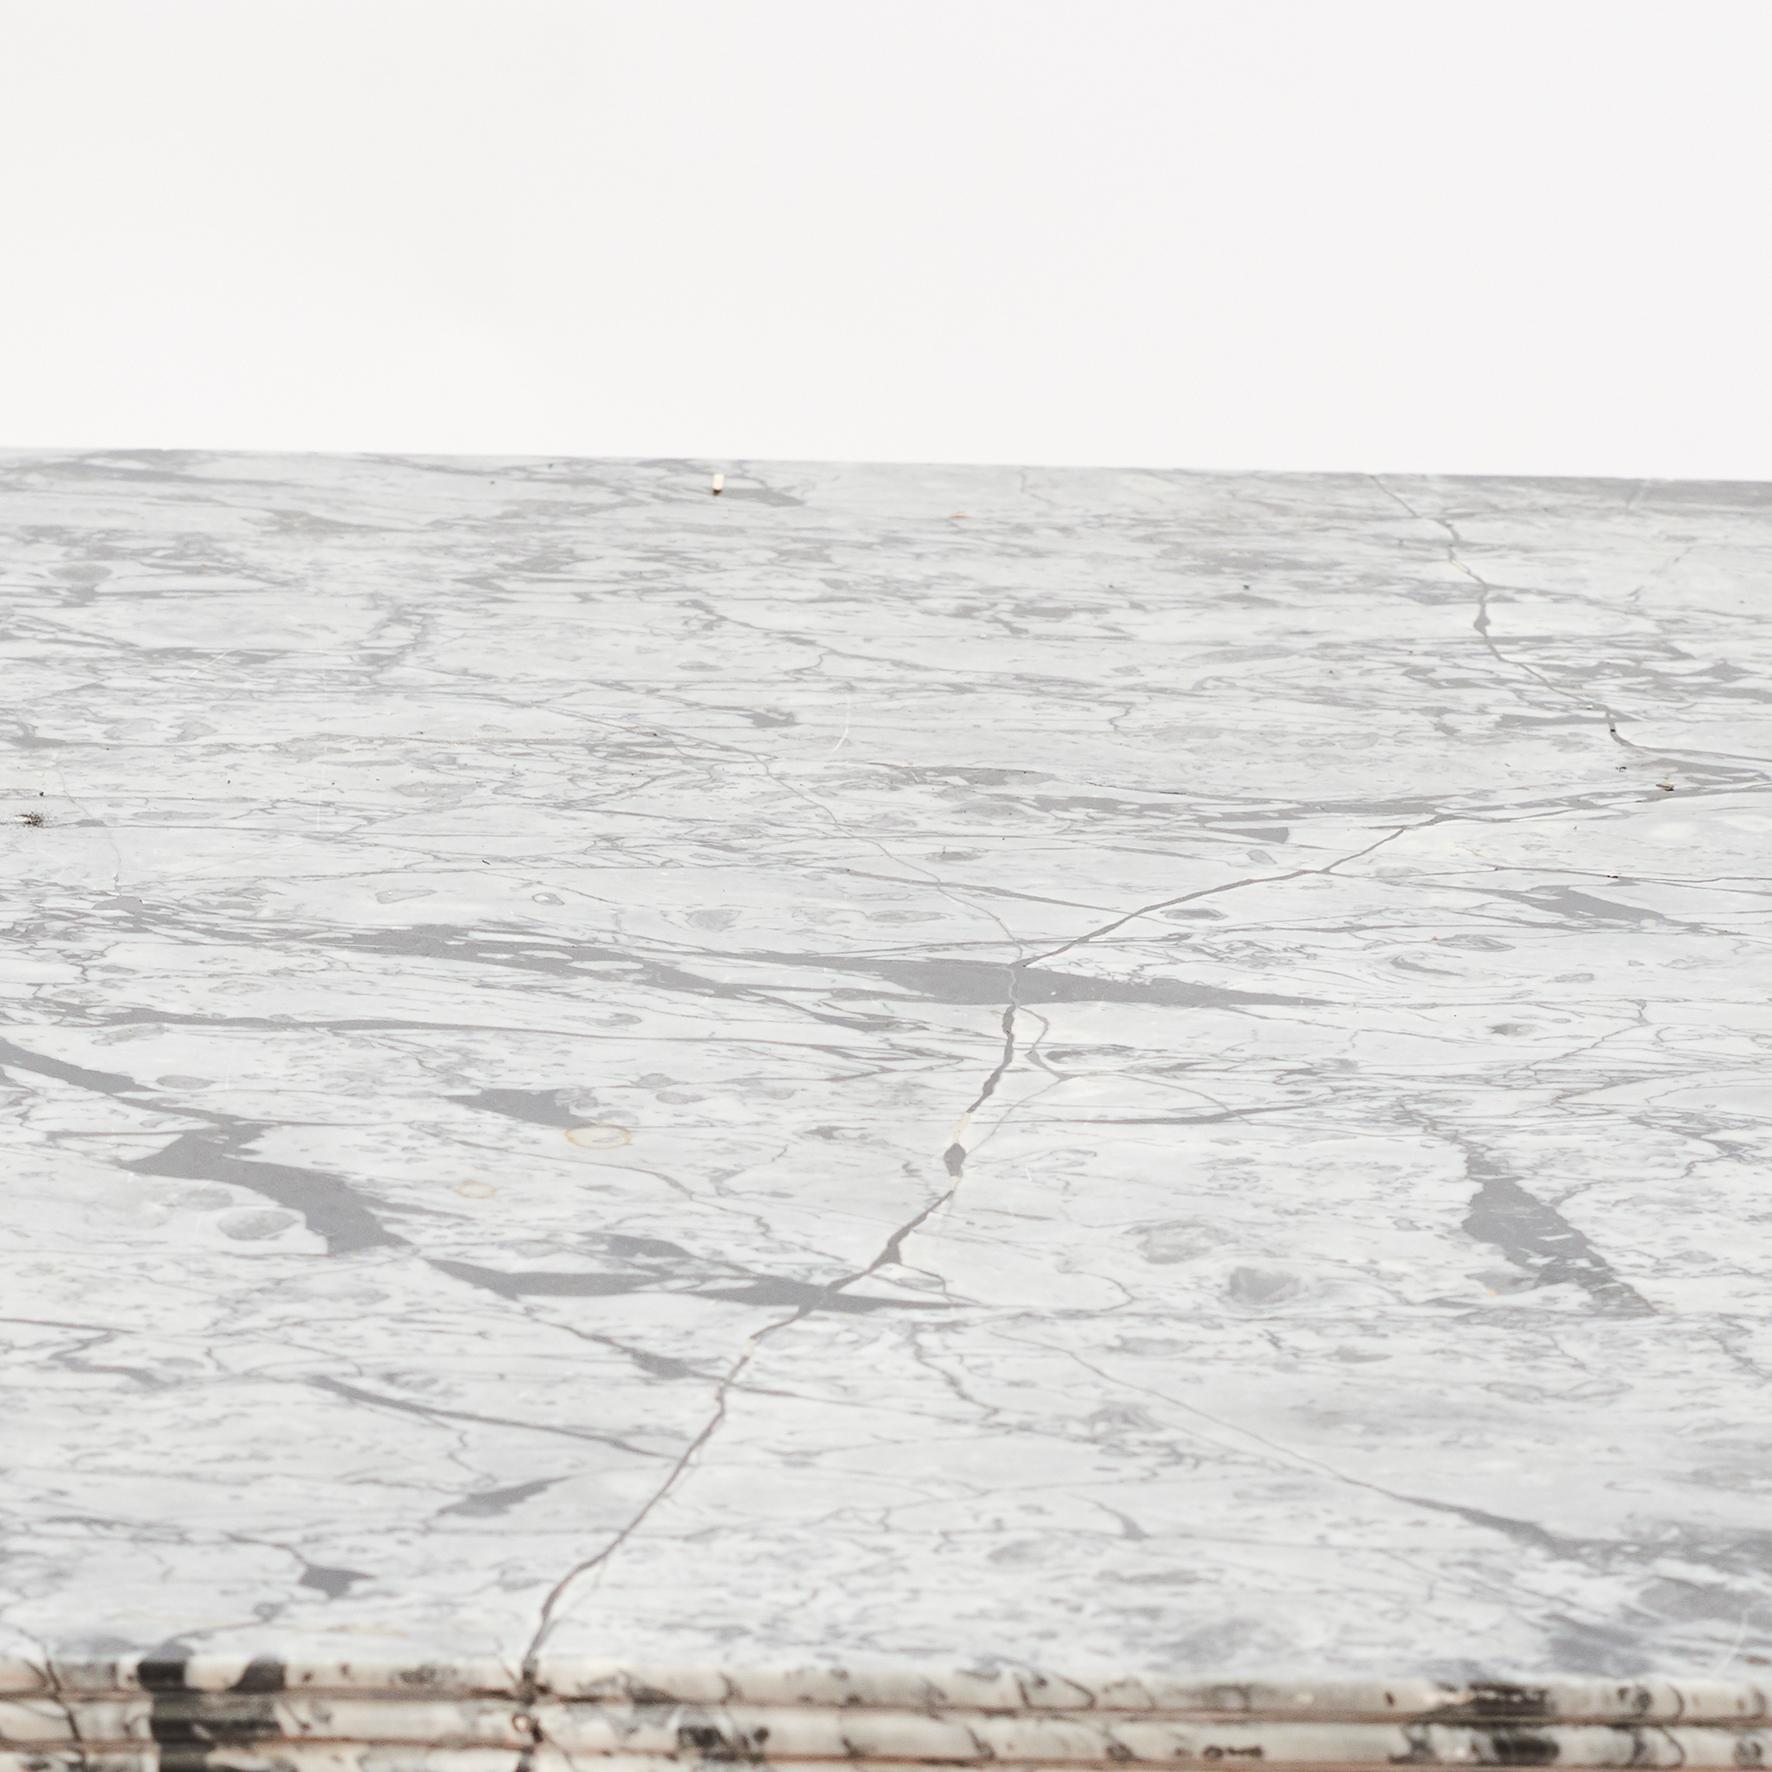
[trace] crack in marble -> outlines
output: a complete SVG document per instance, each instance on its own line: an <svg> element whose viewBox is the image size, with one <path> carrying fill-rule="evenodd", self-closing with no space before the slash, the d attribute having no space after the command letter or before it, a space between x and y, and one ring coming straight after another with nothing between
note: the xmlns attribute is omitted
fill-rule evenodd
<svg viewBox="0 0 1772 1772"><path fill-rule="evenodd" d="M992 1096L1014 1062L1016 1050L1015 1022L1024 1000L1022 995L1029 973L1060 955L1085 947L1139 919L1177 906L1259 885L1283 883L1300 877L1330 875L1336 868L1379 850L1414 827L1401 827L1366 845L1319 867L1290 870L1279 874L1256 876L1167 896L1123 913L1040 954L1018 960L1009 966L1009 996L1002 1015L1003 1052L960 1119L943 1159L957 1187L963 1176L967 1150L962 1139L973 1114ZM1158 1000L1180 1003L1259 1003L1288 1006L1307 1006L1321 999L1248 992L1228 992L1176 982ZM1030 1000L1053 1001L1065 997L1096 1001L1090 982L1069 983L1068 975L1041 974L1034 989L1039 993Z"/></svg>
<svg viewBox="0 0 1772 1772"><path fill-rule="evenodd" d="M1420 513L1379 476L1368 476L1374 485L1416 521L1431 523L1445 532L1448 564L1472 581L1479 591L1471 626L1491 656L1505 669L1521 672L1552 694L1601 716L1609 737L1622 746L1642 756L1682 762L1689 770L1717 781L1732 784L1769 778L1764 770L1741 771L1718 766L1713 762L1641 746L1622 734L1617 713L1607 702L1560 685L1531 663L1502 652L1494 637L1489 605L1497 587L1476 572L1459 553L1466 545L1454 523L1444 517Z"/></svg>

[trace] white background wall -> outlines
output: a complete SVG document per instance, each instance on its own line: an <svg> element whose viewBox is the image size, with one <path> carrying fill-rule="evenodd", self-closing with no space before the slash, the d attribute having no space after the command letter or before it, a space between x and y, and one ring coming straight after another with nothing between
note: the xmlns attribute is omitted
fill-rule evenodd
<svg viewBox="0 0 1772 1772"><path fill-rule="evenodd" d="M1711 0L231 0L0 0L0 443L459 450L1772 476L1772 5Z"/></svg>

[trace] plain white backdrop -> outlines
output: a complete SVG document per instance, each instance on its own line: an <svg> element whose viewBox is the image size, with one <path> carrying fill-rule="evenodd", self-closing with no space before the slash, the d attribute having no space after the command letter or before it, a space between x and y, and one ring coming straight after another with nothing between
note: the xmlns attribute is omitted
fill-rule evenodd
<svg viewBox="0 0 1772 1772"><path fill-rule="evenodd" d="M1699 0L546 0L0 0L0 444L518 452L1772 477L1772 6Z"/></svg>

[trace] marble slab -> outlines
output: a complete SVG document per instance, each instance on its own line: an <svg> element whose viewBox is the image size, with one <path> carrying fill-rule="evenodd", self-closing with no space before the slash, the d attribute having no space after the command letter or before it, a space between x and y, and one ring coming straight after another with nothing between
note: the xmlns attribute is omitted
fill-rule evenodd
<svg viewBox="0 0 1772 1772"><path fill-rule="evenodd" d="M1772 487L847 466L716 464L112 453L0 457L0 1254L0 1769L767 1763L1761 1764L1772 1751Z"/></svg>

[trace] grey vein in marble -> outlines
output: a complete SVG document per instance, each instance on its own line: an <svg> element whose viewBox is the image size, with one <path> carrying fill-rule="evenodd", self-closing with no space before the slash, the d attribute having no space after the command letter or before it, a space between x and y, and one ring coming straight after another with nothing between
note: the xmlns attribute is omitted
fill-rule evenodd
<svg viewBox="0 0 1772 1772"><path fill-rule="evenodd" d="M0 1494L0 1751L6 1767L429 1763L506 1768L557 1758L855 1760L1760 1763L1772 1638L1769 840L1772 817L1772 488L1727 485L790 466L733 471L713 499L706 464L115 453L0 457L5 946L0 951L7 1440Z"/></svg>

